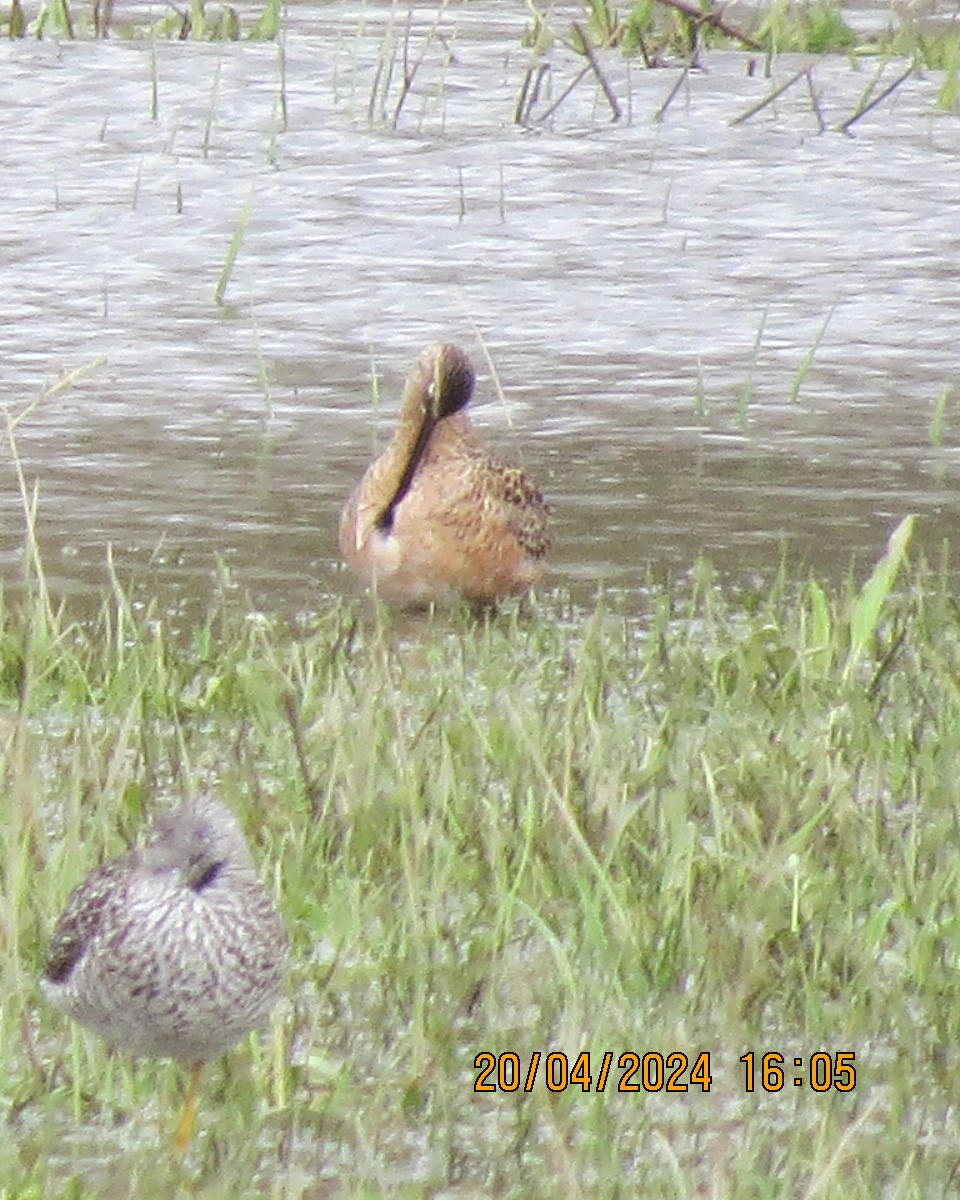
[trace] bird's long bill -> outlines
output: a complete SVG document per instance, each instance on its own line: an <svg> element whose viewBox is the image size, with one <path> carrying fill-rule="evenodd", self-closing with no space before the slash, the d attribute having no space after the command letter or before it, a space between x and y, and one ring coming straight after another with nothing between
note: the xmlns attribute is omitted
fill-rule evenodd
<svg viewBox="0 0 960 1200"><path fill-rule="evenodd" d="M388 532L393 526L395 510L408 492L436 424L436 417L430 412L425 412L413 446L392 498L375 522L376 527L383 532Z"/></svg>

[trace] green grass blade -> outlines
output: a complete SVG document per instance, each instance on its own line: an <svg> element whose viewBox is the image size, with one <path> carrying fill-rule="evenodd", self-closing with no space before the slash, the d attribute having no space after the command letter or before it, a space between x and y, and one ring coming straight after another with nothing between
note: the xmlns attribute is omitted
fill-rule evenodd
<svg viewBox="0 0 960 1200"><path fill-rule="evenodd" d="M224 303L224 296L231 277L234 266L245 236L252 210L252 187L245 199L237 220L229 245L222 270L219 277L215 292L215 300L217 305L222 307Z"/></svg>
<svg viewBox="0 0 960 1200"><path fill-rule="evenodd" d="M848 679L856 668L867 644L875 635L881 612L903 562L914 528L915 517L911 514L905 517L890 536L887 548L860 592L854 604L850 619L850 649L844 677Z"/></svg>

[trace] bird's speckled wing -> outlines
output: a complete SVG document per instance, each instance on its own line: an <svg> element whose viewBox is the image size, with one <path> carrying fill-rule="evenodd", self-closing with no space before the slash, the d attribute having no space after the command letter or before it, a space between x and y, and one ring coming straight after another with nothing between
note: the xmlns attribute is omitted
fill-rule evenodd
<svg viewBox="0 0 960 1200"><path fill-rule="evenodd" d="M52 982L61 983L67 980L100 927L104 911L122 901L124 877L129 874L129 855L96 867L73 891L52 935L44 960L43 976Z"/></svg>
<svg viewBox="0 0 960 1200"><path fill-rule="evenodd" d="M548 530L548 519L550 510L541 492L526 473L519 467L504 467L497 465L498 489L508 525L526 553L534 560L544 559L550 548L551 540Z"/></svg>
<svg viewBox="0 0 960 1200"><path fill-rule="evenodd" d="M540 562L552 546L548 528L550 509L540 490L523 468L502 463L477 442L471 429L458 438L456 471L447 470L448 463L431 457L424 464L421 482L427 482L433 491L436 511L432 519L462 533L467 530L484 542L496 528L508 530L524 555L532 562Z"/></svg>

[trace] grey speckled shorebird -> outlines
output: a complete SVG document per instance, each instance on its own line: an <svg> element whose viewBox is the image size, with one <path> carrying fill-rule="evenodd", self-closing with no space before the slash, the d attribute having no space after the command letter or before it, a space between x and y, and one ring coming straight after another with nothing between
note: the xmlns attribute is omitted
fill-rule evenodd
<svg viewBox="0 0 960 1200"><path fill-rule="evenodd" d="M287 936L271 897L260 882L236 816L216 800L205 796L157 819L148 843L94 869L73 892L55 928L46 956L41 984L44 994L56 1006L118 1048L145 1055L175 1058L192 1069L184 1112L173 1140L182 1153L192 1137L201 1067L265 1022L279 995L287 961Z"/></svg>
<svg viewBox="0 0 960 1200"><path fill-rule="evenodd" d="M406 382L398 424L389 446L370 466L344 508L340 524L340 548L347 563L384 599L417 604L460 597L483 604L526 591L540 579L550 543L547 527L549 509L542 494L522 469L501 464L489 454L473 429L465 409L474 391L475 375L466 353L454 344L432 344L425 347Z"/></svg>

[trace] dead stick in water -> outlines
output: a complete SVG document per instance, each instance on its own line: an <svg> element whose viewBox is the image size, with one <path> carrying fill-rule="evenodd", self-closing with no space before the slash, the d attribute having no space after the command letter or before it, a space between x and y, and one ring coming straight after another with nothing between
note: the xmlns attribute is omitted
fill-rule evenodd
<svg viewBox="0 0 960 1200"><path fill-rule="evenodd" d="M538 64L531 64L527 69L515 109L514 118L515 124L527 125L533 107L539 98L542 81L550 69L548 64L542 62Z"/></svg>
<svg viewBox="0 0 960 1200"><path fill-rule="evenodd" d="M428 51L438 35L439 27L449 5L449 0L442 0L440 7L421 45L416 59L411 67L409 53L413 12L412 8L408 11L403 49L403 80L400 94L391 123L391 128L397 129L403 106L412 88L416 75L424 62Z"/></svg>
<svg viewBox="0 0 960 1200"><path fill-rule="evenodd" d="M885 89L870 101L861 107L847 120L839 126L839 131L848 133L851 126L885 99L916 71L916 63L912 65L896 79Z"/></svg>
<svg viewBox="0 0 960 1200"><path fill-rule="evenodd" d="M827 125L821 109L820 98L814 86L811 71L807 71L807 78L808 90L812 109L817 119L820 134L826 131Z"/></svg>
<svg viewBox="0 0 960 1200"><path fill-rule="evenodd" d="M742 114L730 121L730 126L736 126L747 121L773 102L802 78L809 75L810 67L804 67L785 83Z"/></svg>
<svg viewBox="0 0 960 1200"><path fill-rule="evenodd" d="M433 34L433 29L429 31L420 48L420 52L414 65L410 67L409 52L413 12L412 8L408 10L403 45L403 77L400 93L391 123L392 128L397 129L402 109L411 90L417 73L423 62Z"/></svg>
<svg viewBox="0 0 960 1200"><path fill-rule="evenodd" d="M619 121L622 117L622 109L613 91L603 73L592 46L580 24L574 20L572 27L578 36L591 67L598 80L613 113L613 122Z"/></svg>
<svg viewBox="0 0 960 1200"><path fill-rule="evenodd" d="M704 11L696 5L685 0L657 0L661 4L675 9L697 22L710 24L726 35L739 41L744 45L755 50L762 50L763 46L741 30L727 23L723 18L722 11Z"/></svg>
<svg viewBox="0 0 960 1200"><path fill-rule="evenodd" d="M660 123L663 121L667 110L685 82L688 78L690 69L689 65L684 67L674 85L663 104L654 116L654 123Z"/></svg>
<svg viewBox="0 0 960 1200"><path fill-rule="evenodd" d="M560 105L589 72L591 68L588 65L579 72L553 103L541 116L538 120L538 124L544 124L553 114L558 109Z"/></svg>

